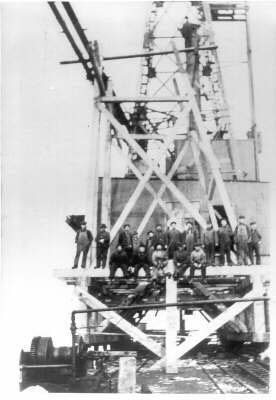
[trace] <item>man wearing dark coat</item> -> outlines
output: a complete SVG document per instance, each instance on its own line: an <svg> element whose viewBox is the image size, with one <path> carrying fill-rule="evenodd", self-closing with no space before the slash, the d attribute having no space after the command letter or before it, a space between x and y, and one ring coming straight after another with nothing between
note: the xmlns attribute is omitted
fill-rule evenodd
<svg viewBox="0 0 276 400"><path fill-rule="evenodd" d="M182 243L182 236L179 230L176 229L176 222L174 221L173 220L170 224L170 228L167 232L168 248L168 258L171 259L173 258L174 253L177 249L178 244L181 243Z"/></svg>
<svg viewBox="0 0 276 400"><path fill-rule="evenodd" d="M105 224L101 224L100 229L96 237L96 250L97 264L95 268L100 268L102 263L102 268L104 269L106 265L107 256L110 243L110 236L109 232L106 231L106 226Z"/></svg>
<svg viewBox="0 0 276 400"><path fill-rule="evenodd" d="M118 268L121 268L125 277L129 277L128 268L128 257L126 253L120 244L118 244L116 250L111 254L110 261L110 279L113 279Z"/></svg>
<svg viewBox="0 0 276 400"><path fill-rule="evenodd" d="M130 226L129 224L125 224L123 230L120 232L118 240L118 244L120 244L122 248L126 253L128 257L129 262L131 262L132 258L133 248L132 234L130 231Z"/></svg>

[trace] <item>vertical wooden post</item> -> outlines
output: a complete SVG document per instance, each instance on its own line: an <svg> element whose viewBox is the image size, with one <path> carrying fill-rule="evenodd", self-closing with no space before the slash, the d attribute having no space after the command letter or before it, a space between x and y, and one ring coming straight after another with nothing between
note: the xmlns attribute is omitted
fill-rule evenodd
<svg viewBox="0 0 276 400"><path fill-rule="evenodd" d="M111 205L111 142L112 144L111 129L110 123L105 117L104 128L104 153L103 157L104 167L104 173L102 187L102 203L101 218L101 222L107 224L107 230L110 231L110 223L111 211L110 213ZM108 83L107 93L112 94L111 82L109 78Z"/></svg>
<svg viewBox="0 0 276 400"><path fill-rule="evenodd" d="M136 381L136 361L135 357L120 357L119 362L119 370L118 389L118 393L135 393Z"/></svg>
<svg viewBox="0 0 276 400"><path fill-rule="evenodd" d="M177 344L177 339L178 317L178 312L177 307L171 307L166 309L166 373L177 373L177 358L176 354ZM172 278L166 277L166 303L177 302L177 281ZM174 262L170 260L168 266L171 270Z"/></svg>

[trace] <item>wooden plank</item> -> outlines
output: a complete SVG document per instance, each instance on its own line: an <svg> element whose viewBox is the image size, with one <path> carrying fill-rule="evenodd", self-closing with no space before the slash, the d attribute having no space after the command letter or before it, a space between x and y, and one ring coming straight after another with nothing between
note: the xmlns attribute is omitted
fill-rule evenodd
<svg viewBox="0 0 276 400"><path fill-rule="evenodd" d="M144 150L138 144L134 139L132 139L126 128L120 124L112 114L107 110L101 107L102 111L106 114L114 128L119 131L126 141L135 151L148 165L165 184L179 201L185 209L187 209L189 212L201 226L205 229L207 224L200 214L194 206L174 184L169 180L167 176L163 174L157 164L151 160Z"/></svg>
<svg viewBox="0 0 276 400"><path fill-rule="evenodd" d="M229 308L211 321L204 328L190 336L183 342L177 347L177 353L176 355L178 359L185 355L188 352L214 332L243 311L250 305L252 304L252 300L247 302L238 302L229 307ZM163 358L157 361L149 370L158 369L164 366L166 361L165 356ZM252 290L243 297L244 299L260 295L262 293Z"/></svg>
<svg viewBox="0 0 276 400"><path fill-rule="evenodd" d="M99 313L110 322L118 327L125 332L132 338L140 343L145 347L155 354L159 357L163 356L162 355L162 350L161 345L150 338L147 335L127 321L120 315L113 311L104 311ZM92 308L104 308L109 309L106 305L84 290L76 287L75 291L80 300L88 306Z"/></svg>

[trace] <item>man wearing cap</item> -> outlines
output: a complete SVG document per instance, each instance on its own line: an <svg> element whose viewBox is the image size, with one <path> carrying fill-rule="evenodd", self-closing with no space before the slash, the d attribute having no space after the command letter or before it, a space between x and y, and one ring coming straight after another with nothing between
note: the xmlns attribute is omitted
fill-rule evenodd
<svg viewBox="0 0 276 400"><path fill-rule="evenodd" d="M250 236L250 230L248 226L245 222L245 217L240 215L239 219L238 224L235 229L234 234L234 240L237 247L238 266L239 265L248 265L247 256L248 258L248 244Z"/></svg>
<svg viewBox="0 0 276 400"><path fill-rule="evenodd" d="M195 243L197 243L199 236L197 229L194 227L192 222L190 221L188 221L186 225L186 229L183 233L183 240L186 245L186 248L189 254L191 254L194 249Z"/></svg>
<svg viewBox="0 0 276 400"><path fill-rule="evenodd" d="M218 234L219 247L220 255L220 266L224 266L225 264L225 256L226 258L227 264L228 266L232 266L231 256L231 252L232 236L233 236L232 231L230 227L225 219L221 219L221 226L219 227Z"/></svg>
<svg viewBox="0 0 276 400"><path fill-rule="evenodd" d="M74 269L78 267L78 265L79 259L82 252L82 260L81 267L84 268L86 267L86 263L87 257L88 252L93 239L92 233L86 228L87 223L83 220L81 223L81 229L77 231L77 234L75 240L76 245L77 243L76 255L74 261L74 266L71 268Z"/></svg>
<svg viewBox="0 0 276 400"><path fill-rule="evenodd" d="M207 222L207 227L203 234L203 239L202 237L203 242L204 250L206 254L206 259L208 267L209 266L214 266L215 262L215 253L216 235L211 222Z"/></svg>
<svg viewBox="0 0 276 400"><path fill-rule="evenodd" d="M167 232L168 248L168 257L169 259L173 259L174 252L177 250L177 247L179 243L182 243L182 236L179 230L176 229L176 222L174 221L173 220L170 224L170 228Z"/></svg>
<svg viewBox="0 0 276 400"><path fill-rule="evenodd" d="M156 227L152 240L152 245L154 249L157 244L162 244L162 247L163 245L166 250L167 246L167 237L166 233L162 230L162 228L161 224L157 224Z"/></svg>
<svg viewBox="0 0 276 400"><path fill-rule="evenodd" d="M257 228L256 222L255 221L250 223L250 234L248 246L249 246L249 257L252 264L253 266L254 264L254 254L255 252L256 260L256 265L260 265L261 264L260 253L260 245L262 237L259 232Z"/></svg>
<svg viewBox="0 0 276 400"><path fill-rule="evenodd" d="M95 268L99 268L102 266L103 270L105 268L106 264L107 256L110 243L110 236L109 232L107 232L105 224L100 224L100 229L96 237L96 246L97 264Z"/></svg>

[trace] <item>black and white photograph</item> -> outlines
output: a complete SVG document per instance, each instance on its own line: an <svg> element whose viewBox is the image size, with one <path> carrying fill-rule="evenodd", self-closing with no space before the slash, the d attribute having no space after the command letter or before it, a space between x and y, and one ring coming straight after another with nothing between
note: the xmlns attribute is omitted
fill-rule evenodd
<svg viewBox="0 0 276 400"><path fill-rule="evenodd" d="M273 299L273 198L276 120L276 1L101 1L64 2L1 2L1 236L0 317L2 353L1 391L4 399L17 394L37 398L48 393L78 396L82 394L147 394L182 395L245 394L271 395L273 391L272 365Z"/></svg>

